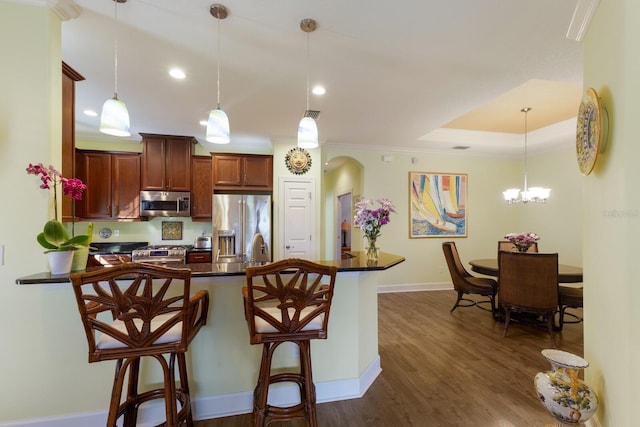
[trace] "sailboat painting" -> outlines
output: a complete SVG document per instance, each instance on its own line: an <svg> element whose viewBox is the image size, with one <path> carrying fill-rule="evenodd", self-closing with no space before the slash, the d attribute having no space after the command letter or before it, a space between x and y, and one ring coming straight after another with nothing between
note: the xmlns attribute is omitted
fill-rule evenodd
<svg viewBox="0 0 640 427"><path fill-rule="evenodd" d="M467 237L467 189L468 179L466 174L453 174L418 172L409 172L410 208L410 238L437 237Z"/></svg>

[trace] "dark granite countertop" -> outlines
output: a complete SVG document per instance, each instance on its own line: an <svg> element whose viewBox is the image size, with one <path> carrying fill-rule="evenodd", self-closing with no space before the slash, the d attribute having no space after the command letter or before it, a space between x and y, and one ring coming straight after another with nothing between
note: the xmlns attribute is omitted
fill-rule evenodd
<svg viewBox="0 0 640 427"><path fill-rule="evenodd" d="M368 263L364 252L353 252L354 257L346 259L323 261L314 261L320 264L327 265L336 265L338 268L338 272L385 270L405 261L404 257L397 255L386 253L380 253L379 260L375 265ZM192 264L172 263L167 265L172 267L181 268L188 268L192 270L192 277L233 276L240 276L245 274L245 264L241 263L198 263ZM69 283L69 274L53 275L48 272L43 273L38 273L16 279L16 284L21 285L46 284ZM100 268L109 268L107 267L92 267L88 270Z"/></svg>
<svg viewBox="0 0 640 427"><path fill-rule="evenodd" d="M90 255L101 254L128 254L130 255L133 250L138 248L147 246L150 243L146 242L92 242L90 247L94 248L90 250Z"/></svg>

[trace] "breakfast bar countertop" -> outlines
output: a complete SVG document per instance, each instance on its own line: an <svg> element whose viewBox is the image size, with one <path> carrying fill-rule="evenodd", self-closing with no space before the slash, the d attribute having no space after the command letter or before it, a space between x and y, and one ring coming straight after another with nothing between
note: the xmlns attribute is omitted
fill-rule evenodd
<svg viewBox="0 0 640 427"><path fill-rule="evenodd" d="M403 262L406 259L402 256L381 252L377 263L373 264L367 261L365 252L353 252L354 257L340 260L316 261L315 262L326 265L336 265L339 272L373 271L380 270L385 270ZM241 263L211 263L175 264L166 264L171 267L182 268L188 268L192 270L192 277L229 276L240 276L245 275L245 264ZM53 275L48 272L42 272L16 279L16 284L21 285L46 284L54 284L69 283L69 274ZM109 268L107 267L90 267L89 270L97 268Z"/></svg>

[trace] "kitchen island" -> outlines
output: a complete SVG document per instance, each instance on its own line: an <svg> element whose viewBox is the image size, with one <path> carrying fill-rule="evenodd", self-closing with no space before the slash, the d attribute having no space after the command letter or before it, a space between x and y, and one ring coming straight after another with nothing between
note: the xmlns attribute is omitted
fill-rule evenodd
<svg viewBox="0 0 640 427"><path fill-rule="evenodd" d="M243 265L205 264L179 264L192 270L192 294L201 289L209 290L211 301L208 322L191 344L187 357L190 373L190 384L195 419L206 419L251 412L254 387L256 383L262 348L250 345L248 332L244 316L241 290L246 284ZM376 271L389 269L403 262L405 258L392 254L382 253L376 266L368 264L364 252L355 252L354 258L318 262L338 266L338 271L327 340L316 340L312 344L314 378L318 402L341 400L362 397L381 371L378 348L377 288L379 276ZM56 414L56 419L65 418L68 426L104 425L113 372L109 363L91 364L86 363L87 346L68 276L53 276L48 273L40 273L15 280L20 285L47 285L47 300L42 302L43 317L53 330L65 331L63 341L51 340L47 354L57 354L54 359L43 355L42 363L51 365L51 371L63 369L58 376L61 389L82 390L83 399L72 402L64 414ZM277 406L295 403L298 395L296 385L281 385L270 397ZM274 361L274 367L297 366L296 348L292 345L281 345ZM159 422L164 415L161 404L141 409L141 420L145 425ZM161 382L160 372L151 364L142 368L145 383ZM54 361L61 358L68 362L62 366Z"/></svg>

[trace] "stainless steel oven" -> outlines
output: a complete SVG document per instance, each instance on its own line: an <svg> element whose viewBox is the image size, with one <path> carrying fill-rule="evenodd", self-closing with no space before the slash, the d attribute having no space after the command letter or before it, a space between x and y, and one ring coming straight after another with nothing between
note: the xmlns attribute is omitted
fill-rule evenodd
<svg viewBox="0 0 640 427"><path fill-rule="evenodd" d="M161 264L175 263L179 263L183 264L186 263L186 254L189 246L175 245L177 246L167 245L151 245L133 250L131 260L134 262L141 262Z"/></svg>

